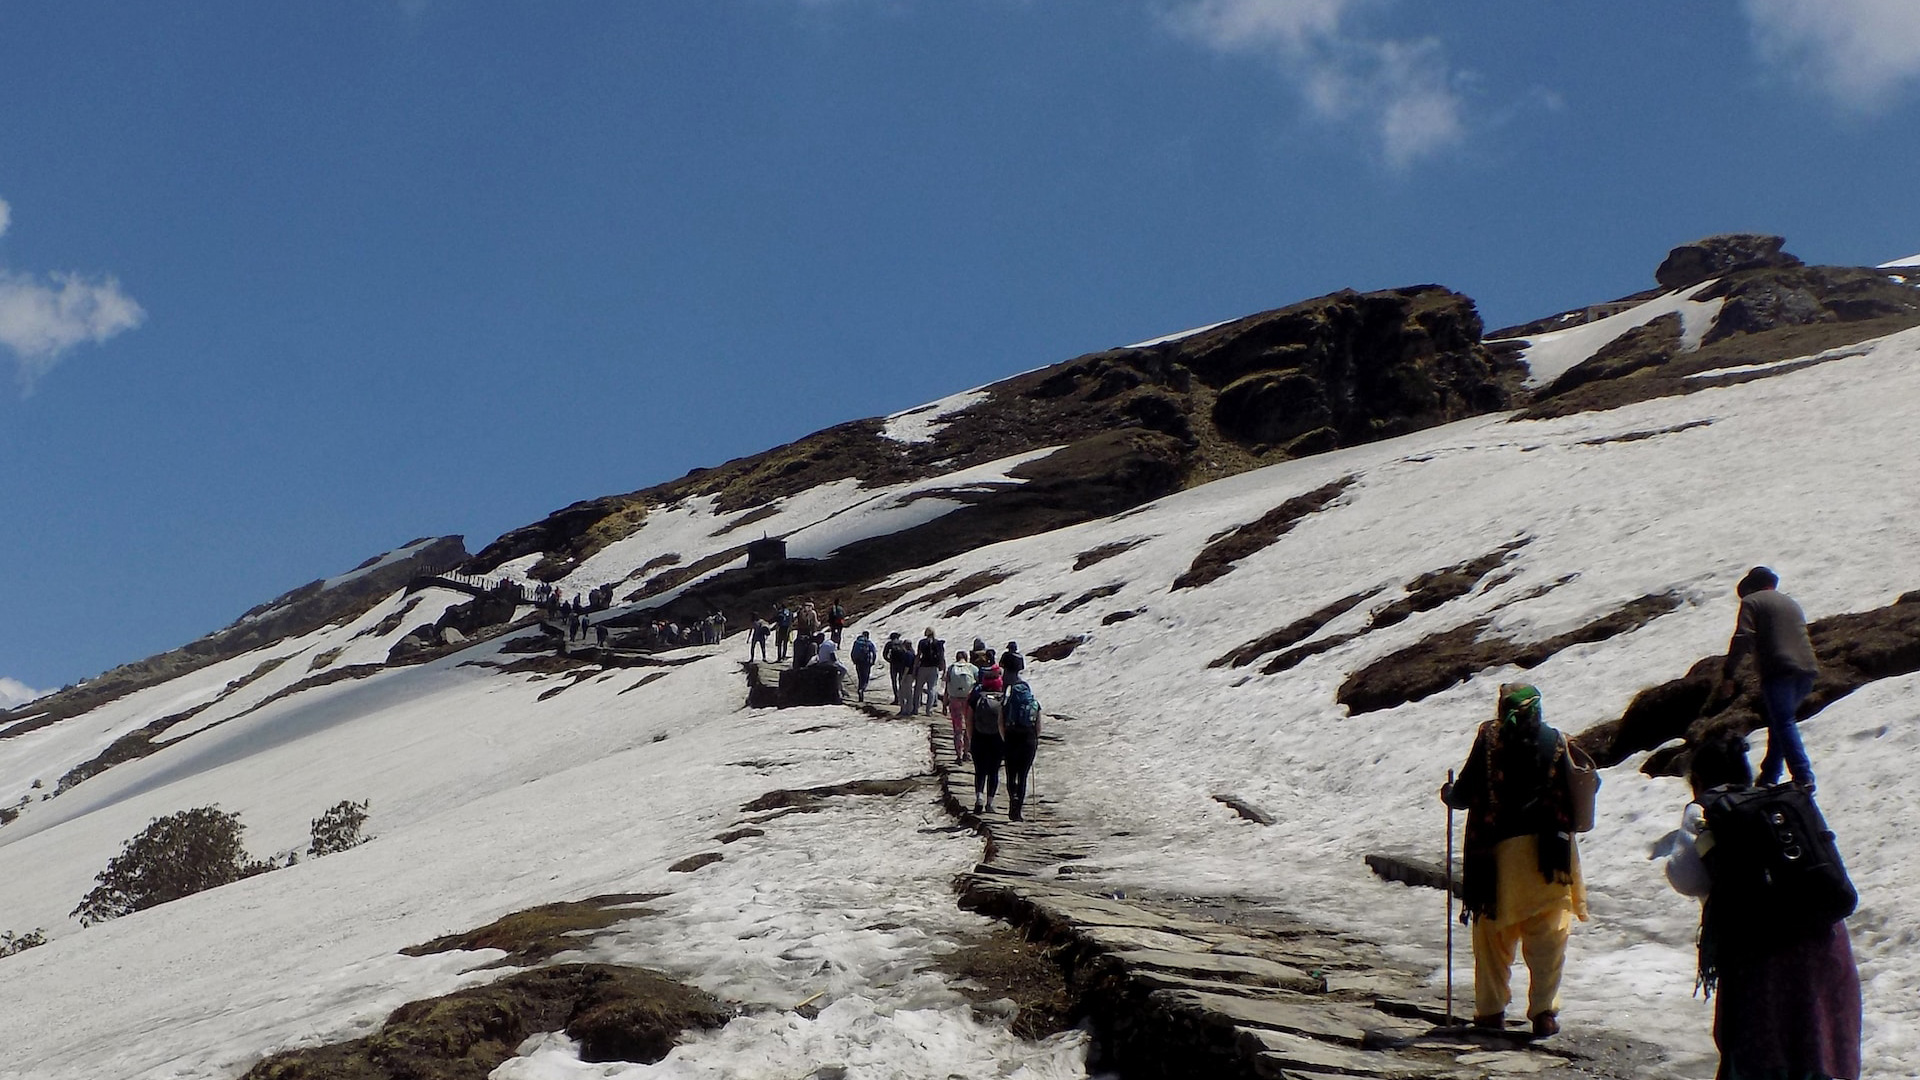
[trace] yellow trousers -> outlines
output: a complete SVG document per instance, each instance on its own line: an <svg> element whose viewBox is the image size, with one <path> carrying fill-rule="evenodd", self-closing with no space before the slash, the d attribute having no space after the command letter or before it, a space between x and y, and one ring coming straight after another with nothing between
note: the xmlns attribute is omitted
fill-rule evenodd
<svg viewBox="0 0 1920 1080"><path fill-rule="evenodd" d="M1472 944L1475 962L1475 1017L1493 1017L1504 1013L1511 1000L1511 970L1517 949L1523 956L1529 972L1528 1017L1561 1010L1559 992L1569 934L1574 918L1587 918L1585 887L1576 852L1569 884L1544 881L1538 869L1537 842L1531 835L1503 840L1495 850L1498 878L1497 918L1476 918L1473 923Z"/></svg>

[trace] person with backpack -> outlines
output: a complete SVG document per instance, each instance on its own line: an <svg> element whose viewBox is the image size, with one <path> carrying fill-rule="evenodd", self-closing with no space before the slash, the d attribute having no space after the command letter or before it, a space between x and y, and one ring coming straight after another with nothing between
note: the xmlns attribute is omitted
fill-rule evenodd
<svg viewBox="0 0 1920 1080"><path fill-rule="evenodd" d="M1529 971L1528 1015L1536 1037L1550 1036L1559 1032L1560 986L1571 922L1588 918L1586 892L1574 839L1573 761L1564 736L1544 722L1540 690L1526 683L1500 687L1496 718L1481 725L1458 779L1442 787L1441 798L1449 807L1467 811L1463 866L1463 902L1472 923L1475 1000L1474 1026L1503 1032L1516 947L1522 951Z"/></svg>
<svg viewBox="0 0 1920 1080"><path fill-rule="evenodd" d="M994 651L985 643L984 639L976 637L968 657L971 663L980 671L996 666L996 659Z"/></svg>
<svg viewBox="0 0 1920 1080"><path fill-rule="evenodd" d="M764 620L756 612L752 617L752 629L750 637L748 660L752 662L756 648L762 662L766 662L768 657L768 640L772 630L772 624Z"/></svg>
<svg viewBox="0 0 1920 1080"><path fill-rule="evenodd" d="M846 613L838 598L834 598L828 612L827 621L831 638L837 646L841 643L844 629L846 625Z"/></svg>
<svg viewBox="0 0 1920 1080"><path fill-rule="evenodd" d="M935 711L937 690L942 673L946 666L944 641L936 638L934 629L929 626L915 648L915 672L906 710L902 715L931 714Z"/></svg>
<svg viewBox="0 0 1920 1080"><path fill-rule="evenodd" d="M974 814L992 813L1004 751L1001 721L1005 703L1001 670L997 668L990 668L981 673L980 680L969 697L969 711L972 724L969 741L974 770L976 799L973 809Z"/></svg>
<svg viewBox="0 0 1920 1080"><path fill-rule="evenodd" d="M1813 771L1798 731L1797 711L1811 691L1818 669L1802 609L1793 600L1777 590L1778 576L1764 565L1751 568L1735 589L1740 600L1738 620L1714 695L1719 701L1731 698L1737 686L1735 677L1740 659L1750 652L1754 654L1768 734L1768 749L1761 766L1759 785L1771 786L1779 782L1784 766L1796 781L1811 791L1814 787Z"/></svg>
<svg viewBox="0 0 1920 1080"><path fill-rule="evenodd" d="M877 651L869 632L863 630L850 648L850 657L856 670L858 700L864 702L871 671L876 661Z"/></svg>
<svg viewBox="0 0 1920 1080"><path fill-rule="evenodd" d="M788 601L782 604L775 614L774 620L775 628L774 635L776 647L776 662L785 662L788 656L790 638L796 615Z"/></svg>
<svg viewBox="0 0 1920 1080"><path fill-rule="evenodd" d="M1009 641L1004 652L999 656L998 665L1002 669L1004 679L1010 684L1022 678L1026 662L1024 656L1020 653L1016 642Z"/></svg>
<svg viewBox="0 0 1920 1080"><path fill-rule="evenodd" d="M1754 790L1745 737L1724 728L1694 746L1689 775L1694 794L1666 865L1667 880L1682 894L1704 898L1699 936L1699 983L1715 1001L1714 1038L1721 1055L1719 1077L1785 1077L1853 1080L1861 1076L1862 995L1843 910L1850 913L1852 892L1830 838L1789 836L1785 842L1800 848L1792 863L1807 865L1811 881L1772 873L1770 845L1779 846L1780 824L1767 819L1780 812L1790 832L1826 833L1808 792L1796 786ZM1759 829L1743 828L1740 819L1763 801L1803 802L1806 808L1772 806L1759 812Z"/></svg>
<svg viewBox="0 0 1920 1080"><path fill-rule="evenodd" d="M889 639L883 650L883 658L888 662L891 679L894 705L903 707L909 695L914 654L913 647L903 640L898 632L890 633Z"/></svg>
<svg viewBox="0 0 1920 1080"><path fill-rule="evenodd" d="M1023 820L1023 810L1026 800L1029 774L1037 753L1037 744L1040 733L1040 706L1029 684L1022 678L1007 684L1001 723L1009 807L1009 820L1017 822Z"/></svg>
<svg viewBox="0 0 1920 1080"><path fill-rule="evenodd" d="M971 663L967 653L961 653L945 671L945 687L947 707L954 734L954 745L957 761L965 761L968 755L970 720L968 700L979 677L979 670Z"/></svg>

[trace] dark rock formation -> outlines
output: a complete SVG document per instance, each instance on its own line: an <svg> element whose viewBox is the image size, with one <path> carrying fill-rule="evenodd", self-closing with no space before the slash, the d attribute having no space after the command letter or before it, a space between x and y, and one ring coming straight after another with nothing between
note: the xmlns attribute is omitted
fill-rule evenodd
<svg viewBox="0 0 1920 1080"><path fill-rule="evenodd" d="M1672 250L1656 270L1655 277L1661 287L1670 291L1683 289L1713 277L1760 267L1791 267L1803 265L1798 258L1782 251L1784 237L1755 234L1720 234L1678 246Z"/></svg>

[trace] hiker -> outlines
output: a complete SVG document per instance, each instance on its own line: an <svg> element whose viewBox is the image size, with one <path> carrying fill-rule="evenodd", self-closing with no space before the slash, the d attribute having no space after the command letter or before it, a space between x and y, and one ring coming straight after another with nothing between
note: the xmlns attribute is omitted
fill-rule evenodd
<svg viewBox="0 0 1920 1080"><path fill-rule="evenodd" d="M999 656L998 665L1002 670L1005 681L1009 684L1022 680L1026 661L1023 655L1019 654L1017 642L1009 641L1004 652Z"/></svg>
<svg viewBox="0 0 1920 1080"><path fill-rule="evenodd" d="M603 648L607 646L609 633L605 623L595 624L594 629L598 646Z"/></svg>
<svg viewBox="0 0 1920 1080"><path fill-rule="evenodd" d="M768 640L772 631L772 624L760 618L757 612L752 615L752 631L750 637L748 659L752 662L757 647L762 662L766 662L768 658Z"/></svg>
<svg viewBox="0 0 1920 1080"><path fill-rule="evenodd" d="M798 668L808 666L814 661L821 638L819 634L801 631L796 628L792 655L793 667Z"/></svg>
<svg viewBox="0 0 1920 1080"><path fill-rule="evenodd" d="M782 604L775 614L775 640L777 652L776 662L784 662L788 655L790 637L795 617L789 601Z"/></svg>
<svg viewBox="0 0 1920 1080"><path fill-rule="evenodd" d="M934 628L928 627L914 649L915 670L907 707L902 715L931 714L935 711L935 697L940 678L945 666L945 642L936 638Z"/></svg>
<svg viewBox="0 0 1920 1080"><path fill-rule="evenodd" d="M970 717L968 700L979 677L979 670L971 662L967 654L961 653L945 671L945 685L947 707L954 734L954 747L957 761L965 761L968 756Z"/></svg>
<svg viewBox="0 0 1920 1080"><path fill-rule="evenodd" d="M802 606L795 620L795 629L797 634L804 635L813 635L819 632L821 625L820 617L812 601L807 601Z"/></svg>
<svg viewBox="0 0 1920 1080"><path fill-rule="evenodd" d="M909 695L914 657L913 647L903 640L898 632L890 633L888 643L883 650L883 657L888 662L893 692L893 704L903 707Z"/></svg>
<svg viewBox="0 0 1920 1080"><path fill-rule="evenodd" d="M1035 760L1040 729L1040 706L1029 685L1024 679L1007 685L1001 723L1009 805L1009 820L1017 822L1023 820L1023 810L1026 799L1028 775Z"/></svg>
<svg viewBox="0 0 1920 1080"><path fill-rule="evenodd" d="M1715 1002L1714 1038L1721 1055L1719 1077L1761 1077L1856 1078L1861 1076L1862 1001L1858 975L1844 919L1800 928L1785 927L1770 911L1764 933L1743 932L1715 916L1730 900L1715 897L1713 878L1701 853L1715 849L1702 805L1711 791L1752 788L1745 737L1725 728L1694 747L1689 774L1695 801L1686 807L1679 835L1666 864L1667 879L1680 893L1705 899L1700 937L1700 981Z"/></svg>
<svg viewBox="0 0 1920 1080"><path fill-rule="evenodd" d="M830 635L836 646L842 642L842 635L846 625L846 613L838 598L834 598L829 609L827 618Z"/></svg>
<svg viewBox="0 0 1920 1080"><path fill-rule="evenodd" d="M1559 988L1572 919L1588 919L1586 892L1575 844L1570 752L1561 733L1544 723L1540 691L1530 684L1513 684L1500 687L1496 718L1481 725L1458 780L1442 787L1441 797L1448 806L1467 811L1463 866L1465 914L1471 917L1475 976L1475 1026L1503 1032L1515 949L1520 947L1529 971L1528 1017L1538 1038L1558 1033Z"/></svg>
<svg viewBox="0 0 1920 1080"><path fill-rule="evenodd" d="M723 641L725 636L726 617L723 612L716 611L711 617L711 622L713 630L713 643L717 644Z"/></svg>
<svg viewBox="0 0 1920 1080"><path fill-rule="evenodd" d="M856 671L858 700L864 702L871 671L877 657L877 651L869 632L863 630L850 648L850 655Z"/></svg>
<svg viewBox="0 0 1920 1080"><path fill-rule="evenodd" d="M818 643L814 656L811 663L824 666L838 666L837 646L830 638L822 638Z"/></svg>
<svg viewBox="0 0 1920 1080"><path fill-rule="evenodd" d="M1003 690L1002 672L996 667L991 667L980 674L980 680L968 700L971 719L970 750L974 765L976 798L973 813L992 813L1004 748L1001 720L1005 701Z"/></svg>
<svg viewBox="0 0 1920 1080"><path fill-rule="evenodd" d="M982 638L976 637L974 641L968 657L969 661L980 671L996 666L996 657L994 651L986 644Z"/></svg>
<svg viewBox="0 0 1920 1080"><path fill-rule="evenodd" d="M1795 781L1811 791L1815 788L1813 772L1798 730L1797 711L1810 693L1818 669L1801 607L1777 588L1778 576L1766 566L1750 568L1735 590L1740 599L1738 620L1714 695L1719 700L1730 699L1737 690L1735 675L1741 657L1752 651L1759 676L1763 714L1767 722L1768 748L1762 761L1759 782L1762 787L1779 783L1784 765Z"/></svg>

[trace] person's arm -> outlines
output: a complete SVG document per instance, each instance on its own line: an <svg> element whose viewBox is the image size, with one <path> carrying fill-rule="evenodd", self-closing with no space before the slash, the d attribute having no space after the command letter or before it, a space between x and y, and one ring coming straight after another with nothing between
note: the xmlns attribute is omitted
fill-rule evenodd
<svg viewBox="0 0 1920 1080"><path fill-rule="evenodd" d="M1721 671L1721 682L1723 686L1733 681L1739 661L1748 653L1754 651L1757 632L1755 605L1744 599L1740 607L1735 631L1729 643L1727 655Z"/></svg>
<svg viewBox="0 0 1920 1080"><path fill-rule="evenodd" d="M1710 892L1711 880L1700 850L1703 835L1708 838L1709 847L1711 834L1704 831L1704 816L1697 804L1690 804L1685 811L1681 828L1666 862L1665 870L1668 881L1676 891L1691 897L1705 897Z"/></svg>

